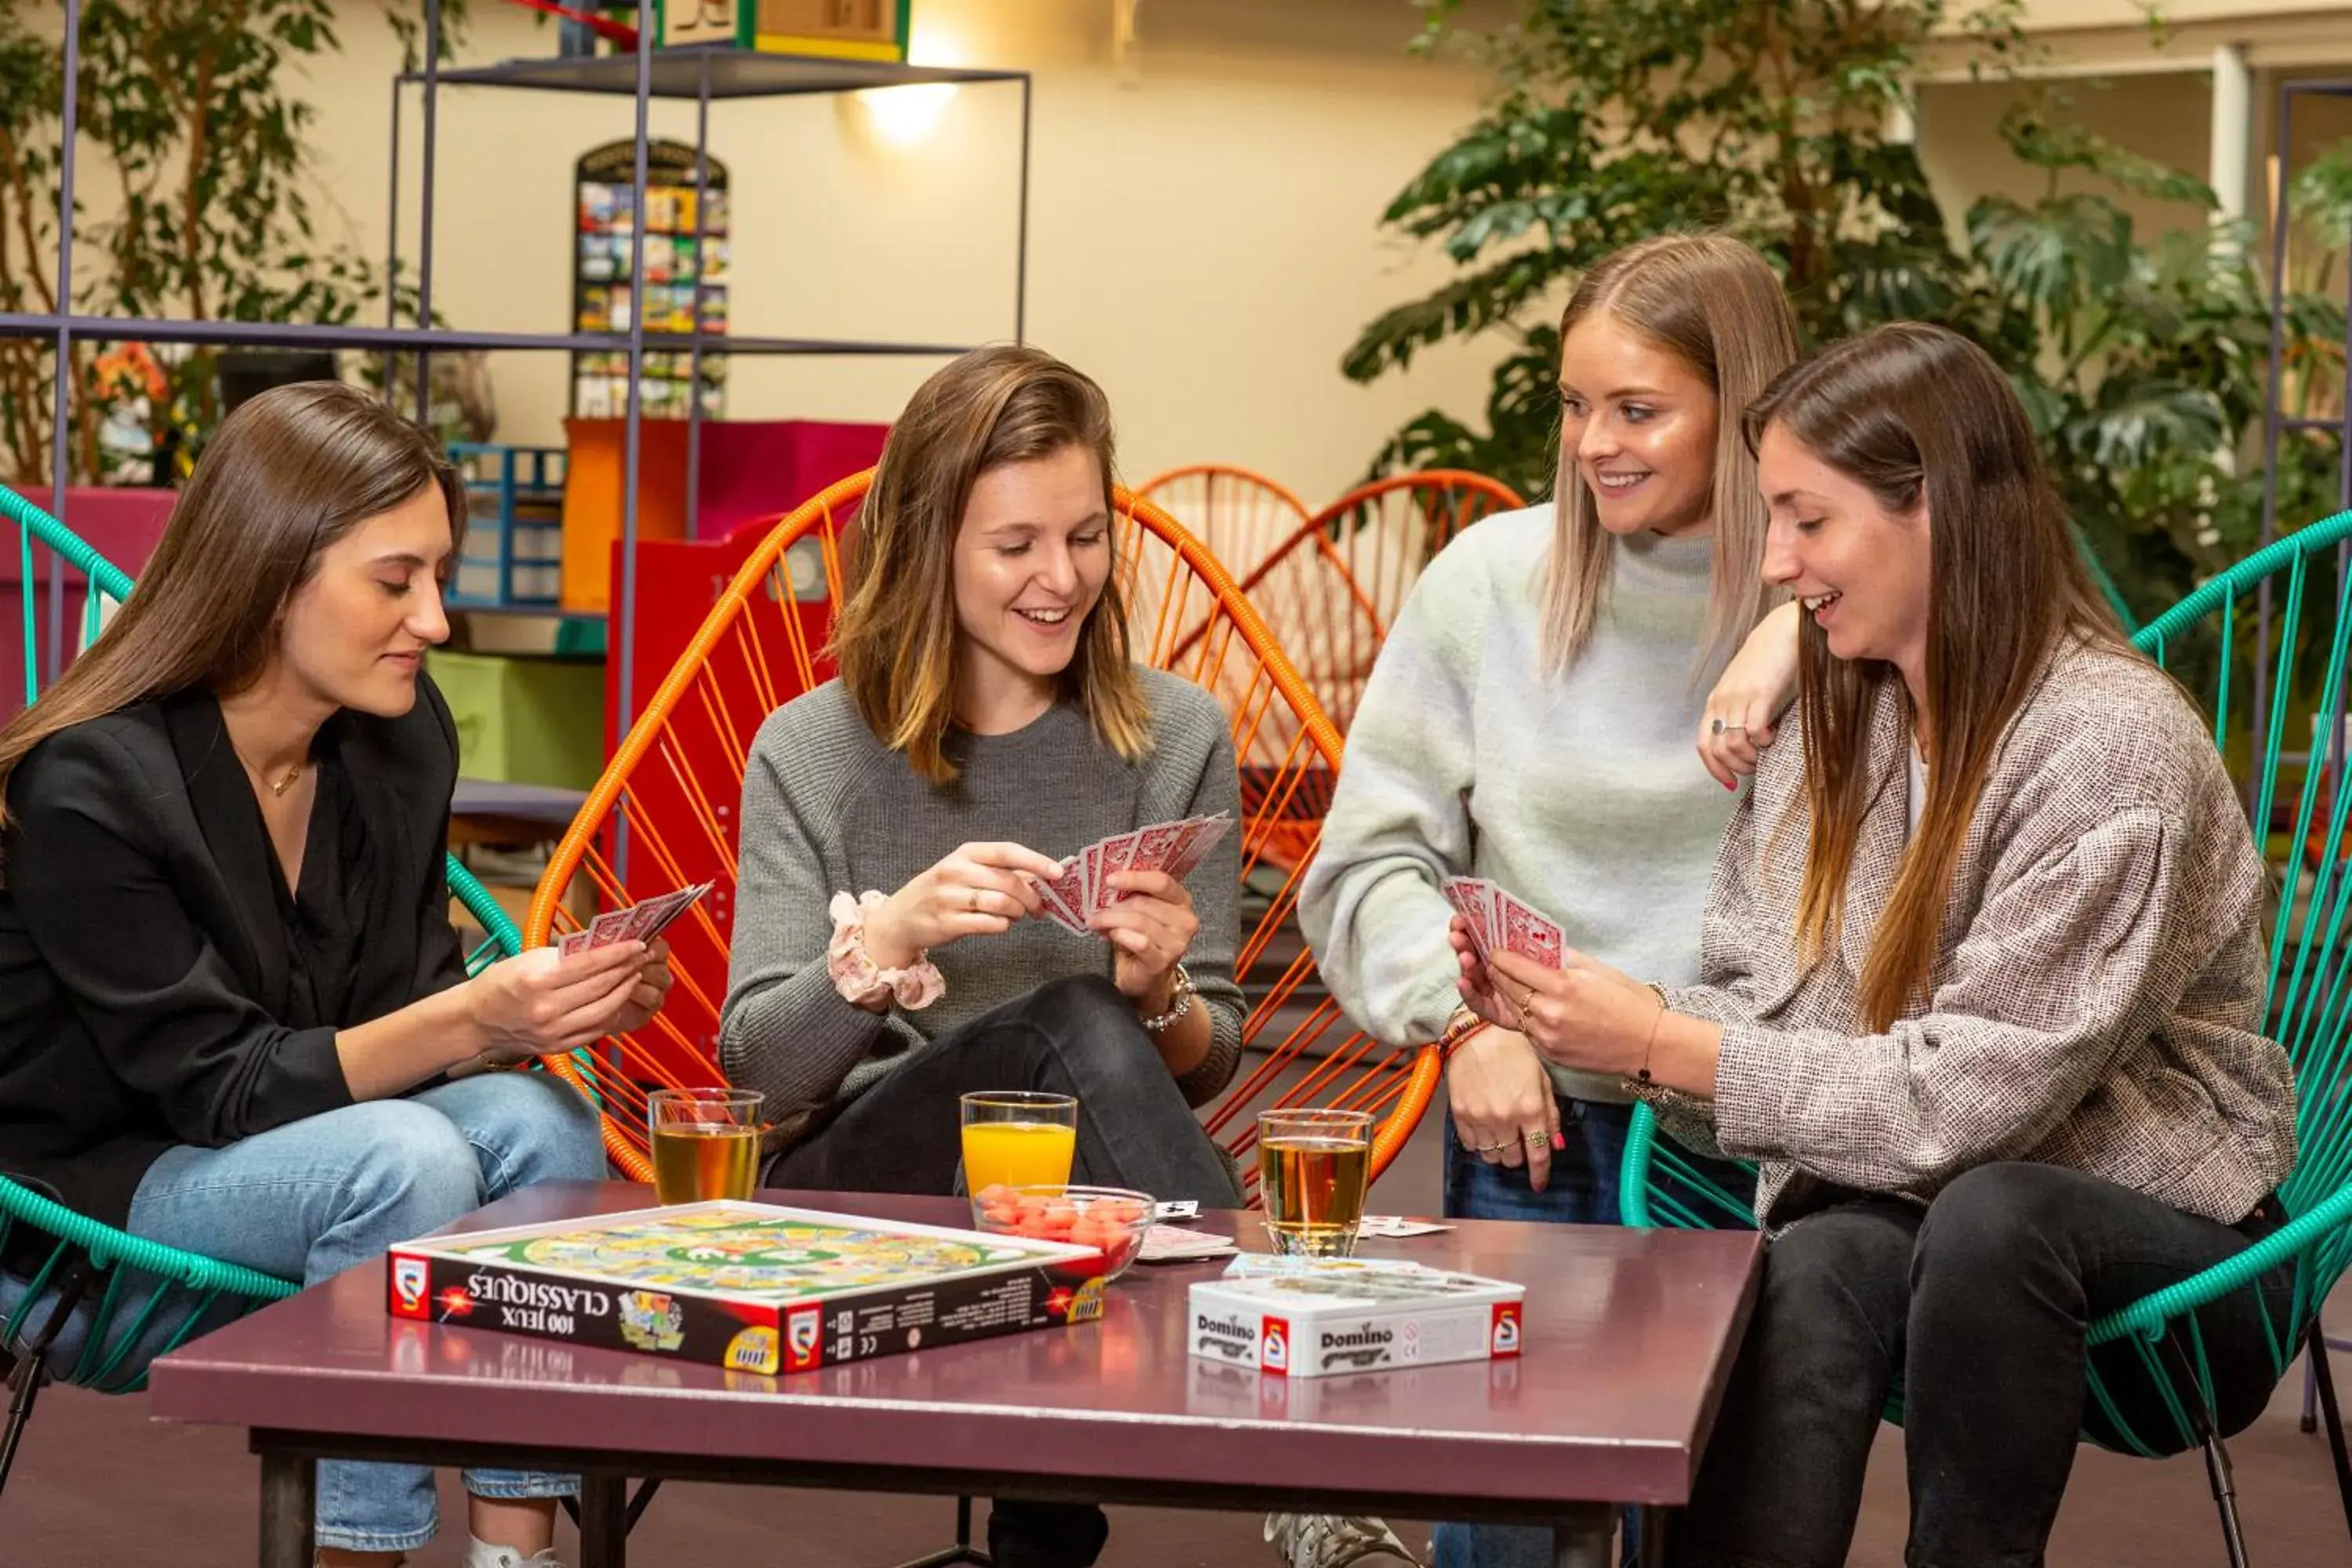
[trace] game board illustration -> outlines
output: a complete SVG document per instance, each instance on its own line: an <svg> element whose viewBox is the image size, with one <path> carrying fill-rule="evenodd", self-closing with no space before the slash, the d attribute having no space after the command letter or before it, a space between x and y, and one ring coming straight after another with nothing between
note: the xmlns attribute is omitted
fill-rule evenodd
<svg viewBox="0 0 2352 1568"><path fill-rule="evenodd" d="M396 1317L531 1334L684 1357L747 1372L785 1371L1095 1317L1101 1311L1103 1258L1091 1247L746 1203L719 1202L620 1213L503 1230L440 1234L392 1248L388 1264L390 1310Z"/></svg>
<svg viewBox="0 0 2352 1568"><path fill-rule="evenodd" d="M447 1257L581 1273L621 1284L704 1291L779 1303L821 1299L848 1291L927 1282L955 1272L1033 1262L1055 1254L1017 1238L923 1231L836 1216L682 1210L644 1213L623 1223L582 1224L549 1234L454 1242L443 1249Z"/></svg>

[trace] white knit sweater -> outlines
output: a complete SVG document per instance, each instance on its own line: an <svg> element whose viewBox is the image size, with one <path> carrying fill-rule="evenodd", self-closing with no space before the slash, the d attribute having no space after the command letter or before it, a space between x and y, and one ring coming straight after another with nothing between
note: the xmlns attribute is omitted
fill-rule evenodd
<svg viewBox="0 0 2352 1568"><path fill-rule="evenodd" d="M1561 677L1544 674L1538 607L1553 526L1552 508L1544 505L1486 520L1447 546L1422 575L1382 649L1346 742L1345 765L1300 907L1326 984L1360 1027L1393 1043L1435 1038L1458 1000L1441 879L1454 873L1488 877L1562 924L1568 943L1643 981L1685 984L1696 975L1700 925L1719 837L1737 798L1705 772L1692 744L1706 689L1693 677L1708 601L1711 540L1639 536L1616 542L1613 581L1585 650ZM1622 1100L1614 1081L1553 1069L1560 1090L1583 1099Z"/></svg>

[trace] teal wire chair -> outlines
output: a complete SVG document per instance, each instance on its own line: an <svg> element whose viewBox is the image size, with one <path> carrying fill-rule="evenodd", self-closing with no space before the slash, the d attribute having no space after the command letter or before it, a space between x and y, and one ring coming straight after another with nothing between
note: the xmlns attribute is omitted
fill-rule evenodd
<svg viewBox="0 0 2352 1568"><path fill-rule="evenodd" d="M144 1386L151 1359L258 1305L295 1294L299 1284L197 1254L150 1242L76 1213L29 1186L0 1174L0 1262L13 1263L12 1304L0 1313L0 1364L7 1371L8 1411L0 1433L0 1490L5 1484L41 1384L51 1379L108 1394L134 1393ZM107 603L120 605L131 593L132 580L41 509L0 485L0 513L17 525L26 703L37 700L40 669L35 543L50 552L52 571L75 570L84 590L79 647L97 637ZM468 973L520 949L520 931L454 856L446 862L450 889L488 935L467 959Z"/></svg>
<svg viewBox="0 0 2352 1568"><path fill-rule="evenodd" d="M2232 1564L2244 1563L2226 1451L2210 1421L2213 1390L2194 1311L2290 1260L2294 1268L2291 1321L2270 1325L2273 1370L2281 1377L2299 1352L2309 1352L2350 1529L2352 1476L2317 1314L2352 1257L2352 769L2346 755L2347 649L2352 649L2352 510L2281 538L2205 584L2132 635L2136 647L2186 681L2211 712L2215 742L2238 772L2281 888L2272 922L2266 1008L2270 1034L2288 1048L2297 1074L2298 1163L2278 1194L2289 1223L2231 1259L2093 1322L2088 1338L2094 1346L2123 1342L2160 1395L2167 1429L2150 1432L2126 1422L2095 1367L2088 1392L2106 1428L2085 1439L2145 1458L2203 1447ZM1693 1228L1753 1226L1749 1206L1708 1179L1640 1106L1633 1112L1621 1178L1621 1207L1628 1224ZM2259 698L2240 702L2259 663L2269 679ZM2315 737L2307 754L2284 743L2305 731Z"/></svg>

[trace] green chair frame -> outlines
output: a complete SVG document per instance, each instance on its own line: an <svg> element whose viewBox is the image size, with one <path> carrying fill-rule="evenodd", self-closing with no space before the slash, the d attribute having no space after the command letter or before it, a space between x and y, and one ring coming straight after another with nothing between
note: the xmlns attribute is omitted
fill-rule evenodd
<svg viewBox="0 0 2352 1568"><path fill-rule="evenodd" d="M2352 1253L2352 772L2341 747L2318 739L2322 716L2341 734L2347 717L2347 654L2352 644L2352 510L2288 534L2212 579L2132 635L2138 649L2184 679L2196 679L2211 712L2216 746L2254 760L2245 780L2268 859L2284 869L2271 935L2265 1016L2297 1071L2299 1160L2278 1194L2289 1223L2231 1259L2095 1321L2088 1331L2092 1346L2125 1342L2159 1394L2170 1431L2139 1431L2125 1421L2095 1367L2089 1395L2110 1430L2085 1440L2145 1457L2203 1447L2231 1563L2245 1563L2226 1450L2212 1426L2213 1385L2194 1312L2291 1260L2294 1272L2291 1322L2269 1325L2273 1370L2280 1378L2300 1351L2309 1353L2350 1530L2352 1526L2352 1476L2318 1316ZM1749 1207L1706 1178L1640 1105L1633 1113L1621 1178L1621 1208L1628 1225L1689 1228L1753 1226ZM2232 691L2264 656L2263 636L2276 650L2261 724L2232 725ZM2312 752L2300 755L2282 745L2295 720L2314 719ZM2300 763L2301 787L2282 797L2281 772ZM2308 612L2328 592L2334 595L2332 626ZM2240 619L2252 609L2256 629L2242 637ZM2314 572L2332 552L2336 570Z"/></svg>
<svg viewBox="0 0 2352 1568"><path fill-rule="evenodd" d="M0 1490L5 1484L39 1388L51 1376L105 1394L134 1393L145 1386L149 1344L157 1354L184 1343L205 1325L297 1292L299 1283L143 1239L83 1215L0 1173L0 1257L20 1251L42 1255L21 1300L0 1319L0 1366L5 1366L10 1404L0 1435ZM0 487L0 511L18 529L26 704L39 696L33 545L37 542L86 580L82 633L85 644L99 633L102 600L121 605L132 592L132 579L50 515L6 487ZM454 855L447 860L448 887L488 935L467 957L468 973L520 950L520 930ZM80 1351L66 1368L49 1367L53 1342L79 1308L90 1306Z"/></svg>

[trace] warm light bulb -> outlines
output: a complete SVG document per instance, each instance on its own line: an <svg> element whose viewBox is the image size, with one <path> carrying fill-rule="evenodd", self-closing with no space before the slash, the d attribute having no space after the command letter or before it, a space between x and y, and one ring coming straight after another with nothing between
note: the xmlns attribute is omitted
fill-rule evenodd
<svg viewBox="0 0 2352 1568"><path fill-rule="evenodd" d="M930 83L865 90L856 94L872 134L884 144L903 147L921 142L936 131L959 89L953 83ZM963 62L963 53L958 41L926 20L917 20L909 42L908 63L945 68Z"/></svg>
<svg viewBox="0 0 2352 1568"><path fill-rule="evenodd" d="M880 142L896 146L908 146L924 141L937 129L958 89L954 83L926 83L866 90L858 93L870 130Z"/></svg>

